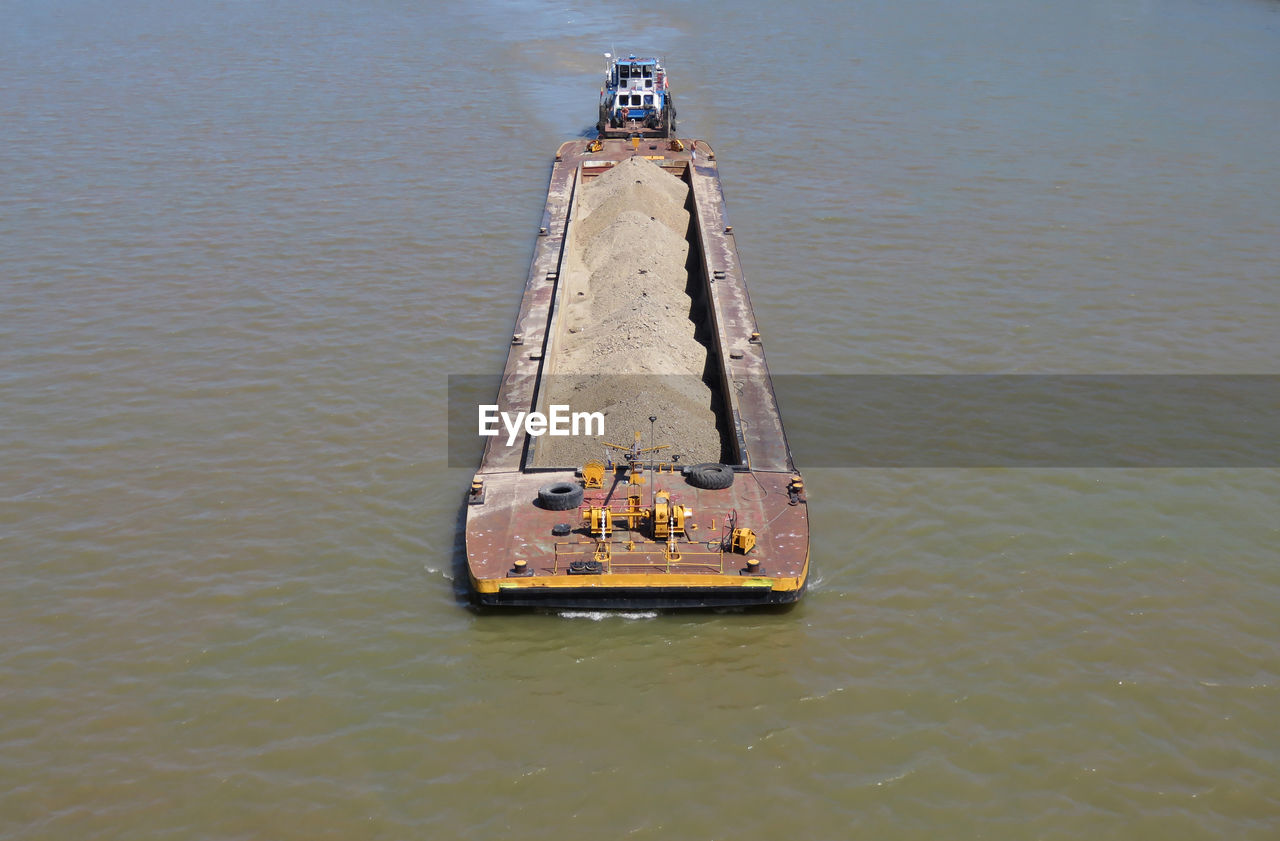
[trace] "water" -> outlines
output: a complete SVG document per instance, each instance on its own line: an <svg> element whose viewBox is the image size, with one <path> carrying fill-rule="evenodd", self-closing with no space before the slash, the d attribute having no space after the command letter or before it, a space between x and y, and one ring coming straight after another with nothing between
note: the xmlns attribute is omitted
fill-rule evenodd
<svg viewBox="0 0 1280 841"><path fill-rule="evenodd" d="M445 467L445 376L498 371L531 252L553 149L592 124L600 51L655 51L668 57L685 133L715 145L742 257L774 371L804 373L1275 373L1280 367L1280 162L1280 6L1270 0L785 4L343 3L11 2L0 35L0 460L0 838L937 838L1273 838L1280 830L1278 491L1275 469L811 470L814 587L798 608L782 615L475 615L457 603L458 511L469 472ZM747 109L734 97L759 85L762 99Z"/></svg>

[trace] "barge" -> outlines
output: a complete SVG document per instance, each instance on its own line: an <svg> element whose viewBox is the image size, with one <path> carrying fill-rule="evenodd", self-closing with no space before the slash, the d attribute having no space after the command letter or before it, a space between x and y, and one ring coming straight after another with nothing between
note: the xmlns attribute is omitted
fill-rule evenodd
<svg viewBox="0 0 1280 841"><path fill-rule="evenodd" d="M495 404L480 408L480 431L489 436L465 502L465 547L472 597L485 606L646 609L746 607L796 602L806 587L810 563L807 495L788 446L724 201L715 153L703 140L632 137L566 141L555 155L543 218ZM560 408L588 420L575 436L546 435ZM485 429L486 410L490 417L542 417L543 423Z"/></svg>

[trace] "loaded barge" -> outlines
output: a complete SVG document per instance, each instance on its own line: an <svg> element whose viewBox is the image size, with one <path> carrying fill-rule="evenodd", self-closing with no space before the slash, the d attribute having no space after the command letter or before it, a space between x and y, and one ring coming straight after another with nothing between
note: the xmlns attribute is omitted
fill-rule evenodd
<svg viewBox="0 0 1280 841"><path fill-rule="evenodd" d="M543 218L495 405L480 409L486 445L466 500L465 546L472 595L483 606L656 609L759 606L795 602L806 588L809 558L807 496L788 447L725 206L714 150L701 140L608 135L564 143L555 155ZM508 417L534 413L554 418L558 407L599 422L560 438L540 433L535 425L485 434L485 408Z"/></svg>

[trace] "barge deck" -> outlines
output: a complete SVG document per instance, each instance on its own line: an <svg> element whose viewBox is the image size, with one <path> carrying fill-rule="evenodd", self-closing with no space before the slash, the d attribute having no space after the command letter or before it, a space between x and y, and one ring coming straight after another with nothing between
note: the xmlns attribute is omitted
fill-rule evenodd
<svg viewBox="0 0 1280 841"><path fill-rule="evenodd" d="M714 151L702 140L600 138L563 143L554 159L546 204L496 403L504 413L545 411L555 357L565 330L565 278L578 201L590 183L632 157L650 162L688 186L689 286L699 303L698 316L707 351L706 379L715 393L723 443L721 463L695 468L678 462L679 440L642 447L642 432L653 436L653 416L648 429L609 429L601 460L550 467L538 454L540 439L521 429L508 446L507 434L489 438L466 502L466 551L472 593L479 604L511 606L646 608L745 606L787 603L798 600L807 583L809 555L807 496L790 454L727 213Z"/></svg>

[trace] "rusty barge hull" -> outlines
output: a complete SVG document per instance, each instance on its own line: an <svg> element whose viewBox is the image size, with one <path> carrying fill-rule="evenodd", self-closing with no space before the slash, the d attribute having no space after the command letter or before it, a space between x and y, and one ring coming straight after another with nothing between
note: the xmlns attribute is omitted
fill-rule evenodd
<svg viewBox="0 0 1280 841"><path fill-rule="evenodd" d="M583 185L630 157L644 157L689 185L691 280L705 300L709 368L719 380L727 458L734 479L728 488L695 487L679 466L656 458L610 468L598 487L587 487L581 466L534 468L537 439L520 430L510 447L504 436L489 438L466 500L465 548L472 596L480 605L521 607L654 609L762 606L795 602L805 590L809 571L809 530L806 491L791 457L725 206L715 153L703 140L606 139L563 143L556 155L534 253L496 403L502 413L539 411L541 385L555 349L561 277L576 198ZM540 488L571 485L582 501L570 510L550 510L539 503ZM668 501L686 516L663 540L655 536L655 500ZM611 511L613 529L593 528L592 512ZM750 531L750 540L738 541L736 531Z"/></svg>

